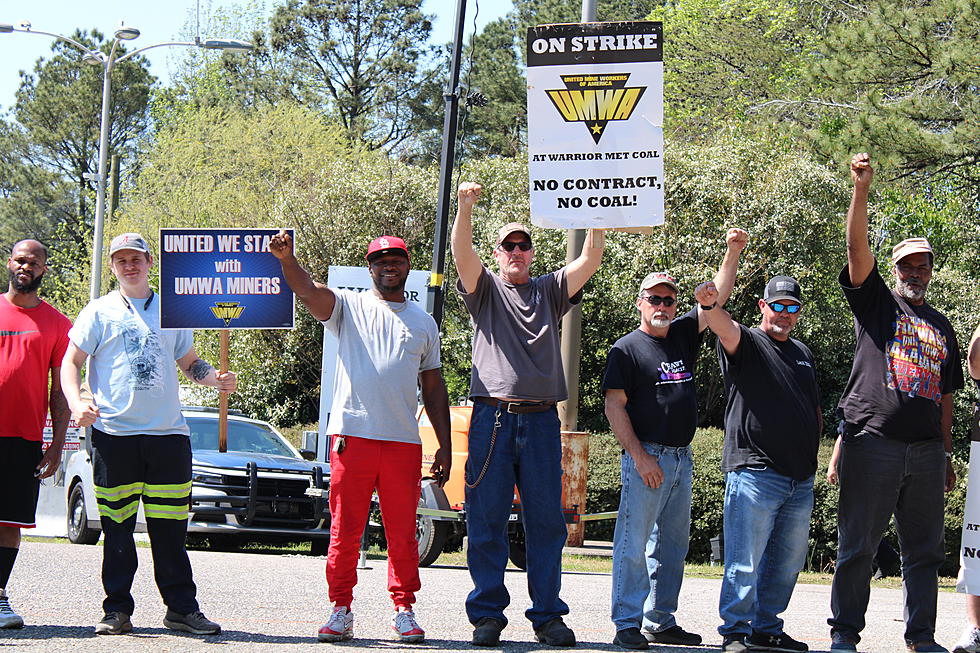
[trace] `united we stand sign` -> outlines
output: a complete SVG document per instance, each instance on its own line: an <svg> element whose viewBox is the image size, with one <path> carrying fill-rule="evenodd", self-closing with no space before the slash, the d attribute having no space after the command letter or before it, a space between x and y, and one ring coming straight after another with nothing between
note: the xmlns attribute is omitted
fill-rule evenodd
<svg viewBox="0 0 980 653"><path fill-rule="evenodd" d="M532 223L549 228L623 228L661 225L664 211L663 170L663 97L662 24L657 22L623 22L544 25L528 29L527 52L529 182Z"/></svg>

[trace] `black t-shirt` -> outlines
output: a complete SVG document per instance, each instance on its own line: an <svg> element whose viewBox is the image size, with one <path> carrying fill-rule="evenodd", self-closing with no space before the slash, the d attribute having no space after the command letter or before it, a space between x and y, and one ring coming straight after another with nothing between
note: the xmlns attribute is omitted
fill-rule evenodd
<svg viewBox="0 0 980 653"><path fill-rule="evenodd" d="M975 405L971 425L971 441L980 441L980 400L979 398ZM974 379L977 386L978 393L978 397L980 397L980 379Z"/></svg>
<svg viewBox="0 0 980 653"><path fill-rule="evenodd" d="M633 428L639 440L677 447L687 446L693 438L698 418L697 400L693 378L698 348L703 340L698 328L697 307L673 320L665 338L654 337L638 329L619 339L613 346L608 354L602 390L623 389L627 396L626 408Z"/></svg>
<svg viewBox="0 0 980 653"><path fill-rule="evenodd" d="M941 397L964 386L959 349L954 331L947 318L926 303L919 306L910 305L888 288L875 266L860 288L851 288L849 270L846 265L838 278L854 316L856 343L852 370L840 404L849 432L864 430L883 437L907 442L941 439Z"/></svg>
<svg viewBox="0 0 980 653"><path fill-rule="evenodd" d="M813 357L809 349L799 341L791 338L783 342L774 339L761 330L740 325L741 337L737 351L730 357L718 341L718 354L726 388L725 437L721 469L726 472L749 466L766 465L783 475L798 480L804 480L815 474L819 434L818 414L820 402Z"/></svg>

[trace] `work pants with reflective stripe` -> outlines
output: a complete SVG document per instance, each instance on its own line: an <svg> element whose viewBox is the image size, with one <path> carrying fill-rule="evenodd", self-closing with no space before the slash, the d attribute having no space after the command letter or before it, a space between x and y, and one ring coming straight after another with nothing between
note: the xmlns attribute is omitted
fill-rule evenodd
<svg viewBox="0 0 980 653"><path fill-rule="evenodd" d="M155 435L113 436L92 428L94 484L104 537L102 579L106 597L103 604L104 612L118 611L132 616L135 606L131 590L138 563L133 533L141 497L150 541L156 583L166 606L179 614L187 614L199 610L189 557L185 548L192 470L190 441L186 435Z"/></svg>

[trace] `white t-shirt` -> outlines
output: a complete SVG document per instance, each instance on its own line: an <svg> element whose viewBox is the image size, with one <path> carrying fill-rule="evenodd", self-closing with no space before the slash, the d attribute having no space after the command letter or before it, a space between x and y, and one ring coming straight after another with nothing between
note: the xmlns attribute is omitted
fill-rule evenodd
<svg viewBox="0 0 980 653"><path fill-rule="evenodd" d="M113 436L190 434L180 409L176 360L186 355L193 345L193 331L185 329L165 330L160 329L158 296L154 296L147 306L146 299L128 299L114 291L89 303L79 314L68 334L70 341L91 357L89 380L100 416L94 423L95 428Z"/></svg>
<svg viewBox="0 0 980 653"><path fill-rule="evenodd" d="M418 377L421 372L441 367L437 326L431 316L412 302L395 303L382 300L371 291L357 292L333 289L337 301L330 318L322 323L339 341L335 390L327 432L379 440L420 443L416 418L418 402Z"/></svg>

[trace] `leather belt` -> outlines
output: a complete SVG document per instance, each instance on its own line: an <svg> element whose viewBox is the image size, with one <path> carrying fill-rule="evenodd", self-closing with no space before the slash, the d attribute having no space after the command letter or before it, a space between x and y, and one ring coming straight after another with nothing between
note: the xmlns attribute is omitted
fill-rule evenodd
<svg viewBox="0 0 980 653"><path fill-rule="evenodd" d="M540 401L536 402L528 401L506 401L495 398L487 397L475 397L475 400L494 407L499 407L501 411L513 414L523 414L545 412L555 407L555 402L551 401Z"/></svg>

